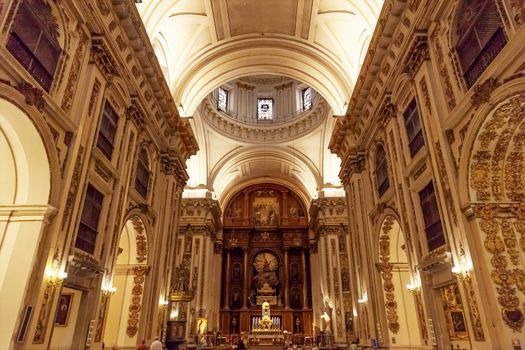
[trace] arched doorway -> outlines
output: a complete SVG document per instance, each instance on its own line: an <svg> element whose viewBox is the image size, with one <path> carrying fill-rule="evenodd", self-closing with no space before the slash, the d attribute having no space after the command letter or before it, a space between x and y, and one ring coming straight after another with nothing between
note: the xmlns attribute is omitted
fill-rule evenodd
<svg viewBox="0 0 525 350"><path fill-rule="evenodd" d="M379 262L378 266L380 271L382 283L382 291L386 313L386 317L388 333L388 342L392 346L421 346L421 337L419 328L415 326L419 324L415 298L407 288L407 286L413 283L407 255L404 234L398 222L395 217L389 215L383 221L379 238Z"/></svg>
<svg viewBox="0 0 525 350"><path fill-rule="evenodd" d="M133 347L142 340L137 338L138 334L143 298L144 287L148 269L147 261L148 257L148 250L146 230L143 220L138 215L133 215L126 222L121 232L113 275L112 282L108 281L108 285L111 285L117 289L110 299L103 339L106 346Z"/></svg>
<svg viewBox="0 0 525 350"><path fill-rule="evenodd" d="M0 99L0 163L2 171L0 178L0 300L9 300L9 303L2 303L2 320L0 330L0 348L8 348L22 306L24 295L32 271L46 216L54 211L48 205L51 186L51 180L49 160L43 141L36 127L23 111L7 100Z"/></svg>

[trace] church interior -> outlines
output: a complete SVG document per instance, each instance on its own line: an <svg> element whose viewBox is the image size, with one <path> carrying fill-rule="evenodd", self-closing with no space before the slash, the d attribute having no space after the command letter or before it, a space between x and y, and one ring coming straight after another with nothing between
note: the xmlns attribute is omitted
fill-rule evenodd
<svg viewBox="0 0 525 350"><path fill-rule="evenodd" d="M525 1L519 0L0 0L0 349L23 350L137 349L144 340L146 348L157 338L166 349L338 350L353 349L411 349L518 350L525 346Z"/></svg>

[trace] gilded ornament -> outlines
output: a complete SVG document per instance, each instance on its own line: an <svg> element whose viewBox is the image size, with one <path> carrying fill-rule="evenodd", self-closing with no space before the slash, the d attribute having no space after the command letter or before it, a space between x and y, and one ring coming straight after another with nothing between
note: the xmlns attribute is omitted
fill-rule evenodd
<svg viewBox="0 0 525 350"><path fill-rule="evenodd" d="M393 268L393 264L390 263L390 232L394 223L394 217L388 216L384 221L381 229L381 233L379 239L380 245L379 258L381 262L376 265L379 271L381 271L381 276L383 281L383 285L388 328L395 334L399 331L400 327L398 322L397 307L397 303L395 299L395 287L392 280L393 276L392 272Z"/></svg>

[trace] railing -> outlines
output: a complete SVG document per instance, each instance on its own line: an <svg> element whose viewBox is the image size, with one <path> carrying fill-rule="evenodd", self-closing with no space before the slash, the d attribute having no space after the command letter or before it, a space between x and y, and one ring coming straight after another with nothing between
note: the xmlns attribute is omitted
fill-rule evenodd
<svg viewBox="0 0 525 350"><path fill-rule="evenodd" d="M8 50L40 84L46 91L49 91L51 87L53 77L45 68L38 59L18 36L14 31L10 35L7 45Z"/></svg>
<svg viewBox="0 0 525 350"><path fill-rule="evenodd" d="M311 108L304 110L306 109L301 108L291 113L284 116L277 116L273 119L269 119L259 120L256 115L256 110L254 111L256 116L250 117L251 116L241 115L229 109L225 111L218 108L218 102L215 93L211 93L208 98L210 103L214 109L221 113L225 114L236 121L242 123L246 124L269 125L277 125L287 123L306 113L307 113L315 109L316 106L319 101L318 94L314 93L312 97ZM275 114L275 108L274 111Z"/></svg>
<svg viewBox="0 0 525 350"><path fill-rule="evenodd" d="M483 48L479 54L476 59L468 68L465 72L464 75L465 80L468 87L469 88L476 82L479 77L485 70L490 64L507 43L503 30L500 26L494 33L487 43Z"/></svg>

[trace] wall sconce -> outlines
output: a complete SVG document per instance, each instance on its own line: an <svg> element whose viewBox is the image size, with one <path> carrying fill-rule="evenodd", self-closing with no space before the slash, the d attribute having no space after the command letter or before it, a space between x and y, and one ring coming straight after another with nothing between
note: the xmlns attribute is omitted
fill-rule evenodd
<svg viewBox="0 0 525 350"><path fill-rule="evenodd" d="M456 265L455 263L451 270L451 271L458 279L463 280L469 280L472 268L472 264L468 261L467 257L463 254L459 258Z"/></svg>
<svg viewBox="0 0 525 350"><path fill-rule="evenodd" d="M166 300L161 300L160 302L159 300L159 304L161 307L165 307L170 303Z"/></svg>
<svg viewBox="0 0 525 350"><path fill-rule="evenodd" d="M407 290L414 295L419 295L421 292L421 283L419 275L417 272L413 278L413 282L410 283L406 285Z"/></svg>
<svg viewBox="0 0 525 350"><path fill-rule="evenodd" d="M68 274L65 272L60 270L59 262L57 257L55 256L52 263L52 266L48 267L45 274L47 279L47 283L49 286L56 287L60 285L67 277Z"/></svg>
<svg viewBox="0 0 525 350"><path fill-rule="evenodd" d="M410 293L411 293L414 295L419 295L421 292L421 287L419 284L415 283L410 283L406 285L406 287Z"/></svg>
<svg viewBox="0 0 525 350"><path fill-rule="evenodd" d="M357 300L358 304L366 304L368 300L367 294L365 291L362 295L362 297Z"/></svg>
<svg viewBox="0 0 525 350"><path fill-rule="evenodd" d="M110 276L106 276L105 280L102 285L101 290L104 297L110 297L114 294L116 293L117 289L116 287L112 286L112 282Z"/></svg>

